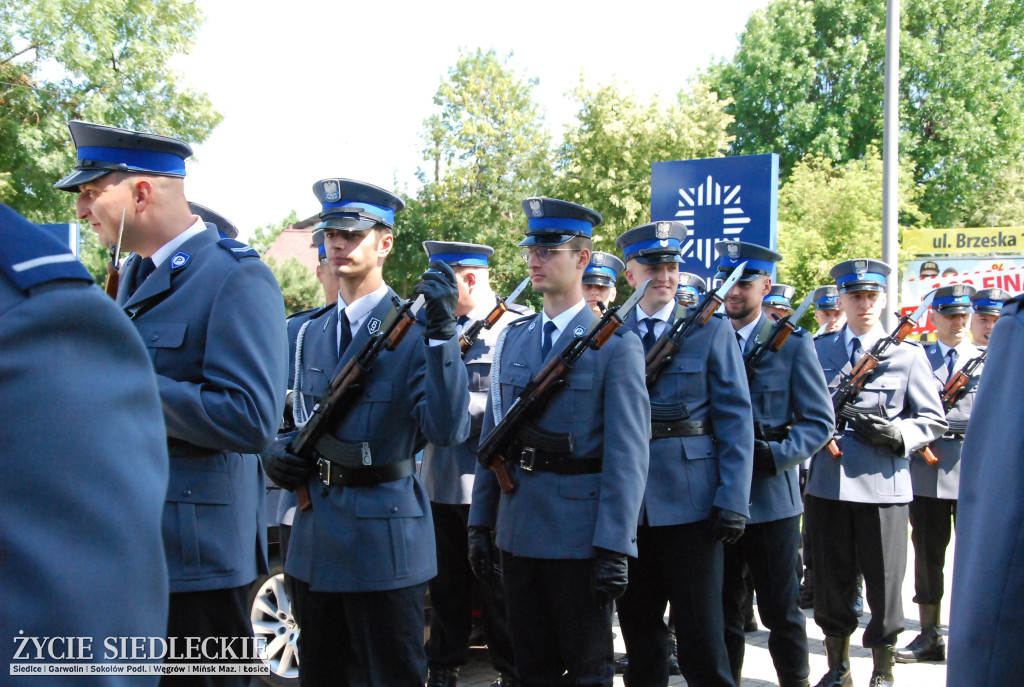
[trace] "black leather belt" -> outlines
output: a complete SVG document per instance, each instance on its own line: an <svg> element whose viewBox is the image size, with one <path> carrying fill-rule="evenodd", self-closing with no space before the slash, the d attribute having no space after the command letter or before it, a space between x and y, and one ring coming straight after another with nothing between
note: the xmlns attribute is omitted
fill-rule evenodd
<svg viewBox="0 0 1024 687"><path fill-rule="evenodd" d="M397 462L374 464L368 441L355 444L343 442L329 435L323 435L314 447L318 455L317 465L321 482L327 486L362 487L393 481L407 477L415 473L416 467L414 458L410 457Z"/></svg>
<svg viewBox="0 0 1024 687"><path fill-rule="evenodd" d="M225 453L231 452L200 447L180 439L168 438L167 445L169 457L191 457L189 458L208 456L221 455Z"/></svg>
<svg viewBox="0 0 1024 687"><path fill-rule="evenodd" d="M789 436L790 427L785 425L777 427L767 427L759 422L755 422L755 430L754 434L755 438L763 441L780 442L785 441Z"/></svg>
<svg viewBox="0 0 1024 687"><path fill-rule="evenodd" d="M948 421L947 419L948 428L946 432L942 437L946 439L963 439L966 433L968 425L968 421Z"/></svg>
<svg viewBox="0 0 1024 687"><path fill-rule="evenodd" d="M549 472L564 475L594 474L601 472L603 465L603 458L576 458L574 440L572 433L552 433L531 425L524 425L518 433L512 453L518 467L526 471Z"/></svg>
<svg viewBox="0 0 1024 687"><path fill-rule="evenodd" d="M652 421L651 426L651 439L657 439L671 437L682 437L708 435L712 434L711 422L705 421L675 420L677 421Z"/></svg>
<svg viewBox="0 0 1024 687"><path fill-rule="evenodd" d="M411 457L395 463L390 463L367 466L349 467L321 458L317 461L320 481L327 486L362 487L393 481L407 477L415 473L415 459Z"/></svg>

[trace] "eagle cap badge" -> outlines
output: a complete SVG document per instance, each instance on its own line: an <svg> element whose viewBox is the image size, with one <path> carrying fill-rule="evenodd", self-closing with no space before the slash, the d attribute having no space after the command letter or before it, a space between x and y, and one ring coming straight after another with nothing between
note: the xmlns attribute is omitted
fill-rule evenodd
<svg viewBox="0 0 1024 687"><path fill-rule="evenodd" d="M596 266L603 266L605 263L605 255L599 252L595 252L593 256L591 262Z"/></svg>
<svg viewBox="0 0 1024 687"><path fill-rule="evenodd" d="M323 183L324 200L327 202L335 202L340 200L340 191L339 184L334 180L328 180Z"/></svg>
<svg viewBox="0 0 1024 687"><path fill-rule="evenodd" d="M738 244L734 242L727 243L727 254L730 259L735 260L739 258L740 248Z"/></svg>
<svg viewBox="0 0 1024 687"><path fill-rule="evenodd" d="M541 200L537 198L533 198L529 200L529 205L531 213L534 217L543 217L543 204Z"/></svg>
<svg viewBox="0 0 1024 687"><path fill-rule="evenodd" d="M867 260L854 260L854 269L858 279L863 279L867 271Z"/></svg>
<svg viewBox="0 0 1024 687"><path fill-rule="evenodd" d="M655 231L655 235L657 239L665 239L669 238L670 234L671 227L669 222L659 222L656 226Z"/></svg>

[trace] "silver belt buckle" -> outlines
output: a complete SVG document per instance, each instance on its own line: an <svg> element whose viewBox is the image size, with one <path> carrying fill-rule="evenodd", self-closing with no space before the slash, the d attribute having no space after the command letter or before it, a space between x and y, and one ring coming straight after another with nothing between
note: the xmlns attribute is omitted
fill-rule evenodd
<svg viewBox="0 0 1024 687"><path fill-rule="evenodd" d="M319 472L319 480L326 486L330 486L331 483L330 478L330 462L321 457L317 459L317 464Z"/></svg>
<svg viewBox="0 0 1024 687"><path fill-rule="evenodd" d="M522 450L519 461L519 466L526 471L532 472L534 468L534 464L536 455L536 450L531 447L527 447Z"/></svg>

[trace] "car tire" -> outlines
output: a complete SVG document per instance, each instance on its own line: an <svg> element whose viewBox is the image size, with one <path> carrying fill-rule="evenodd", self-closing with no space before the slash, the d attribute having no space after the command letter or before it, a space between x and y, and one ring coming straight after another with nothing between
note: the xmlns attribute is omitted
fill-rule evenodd
<svg viewBox="0 0 1024 687"><path fill-rule="evenodd" d="M257 676L262 683L276 687L296 687L299 683L297 641L300 631L292 612L291 601L285 586L283 568L278 564L266 575L262 575L250 586L249 599L250 617L255 637L265 639L266 656L260 660L270 668L270 674Z"/></svg>

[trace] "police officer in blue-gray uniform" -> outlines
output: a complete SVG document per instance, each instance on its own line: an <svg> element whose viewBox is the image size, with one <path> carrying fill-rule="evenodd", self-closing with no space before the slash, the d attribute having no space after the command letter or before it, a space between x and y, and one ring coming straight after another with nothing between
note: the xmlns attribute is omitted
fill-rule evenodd
<svg viewBox="0 0 1024 687"><path fill-rule="evenodd" d="M667 685L669 651L664 613L669 602L676 632L679 666L689 685L702 686L734 686L725 645L721 595L723 567L723 541L733 541L741 535L748 515L753 449L753 423L744 365L728 320L716 315L690 334L650 392L652 420L649 430L650 467L638 529L638 557L630 563L631 583L619 604L619 620L630 661L624 676L626 685ZM675 303L685 226L677 222L655 222L631 229L615 240L626 261L626 278L634 287L650 279L646 294L624 324L639 336L648 351L676 318L686 316L686 309Z"/></svg>
<svg viewBox="0 0 1024 687"><path fill-rule="evenodd" d="M619 258L611 254L598 251L594 251L583 275L583 293L589 307L598 318L603 312L599 303L607 307L612 305L617 296L616 282L619 274L623 271L624 265Z"/></svg>
<svg viewBox="0 0 1024 687"><path fill-rule="evenodd" d="M699 301L706 292L706 281L701 277L692 273L680 271L679 276L679 282L676 293L676 300L679 305L690 307L697 305Z"/></svg>
<svg viewBox="0 0 1024 687"><path fill-rule="evenodd" d="M793 312L792 299L795 293L795 288L789 285L772 283L770 286L770 291L765 296L763 300L762 307L769 316L773 313L780 318L788 314Z"/></svg>
<svg viewBox="0 0 1024 687"><path fill-rule="evenodd" d="M817 288L814 293L815 320L819 327L814 336L838 331L846 322L845 314L838 307L839 291L834 285L827 285Z"/></svg>
<svg viewBox="0 0 1024 687"><path fill-rule="evenodd" d="M123 216L122 248L133 252L123 267L116 301L134 322L151 354L163 406L170 460L170 477L162 523L170 580L169 637L248 637L252 631L247 608L248 584L266 569L263 475L257 455L276 431L284 398L287 351L283 328L284 304L275 278L253 249L234 240L225 239L191 212L184 195L185 158L192 154L189 144L162 136L75 121L68 123L79 154L75 171L54 186L77 194L77 217L90 223L104 245L116 246Z"/></svg>
<svg viewBox="0 0 1024 687"><path fill-rule="evenodd" d="M104 660L106 637L162 637L166 630L168 582L160 528L161 511L169 474L163 422L155 376L139 335L65 246L5 206L0 207L0 396L0 433L3 437L0 530L0 579L5 593L0 621L0 636L5 637L4 665L38 662L36 643L51 637L88 640L93 659L82 656L78 640L59 640L43 651L43 657L64 654L69 664ZM159 677L92 675L89 685L155 685ZM84 678L47 675L46 685L82 684Z"/></svg>
<svg viewBox="0 0 1024 687"><path fill-rule="evenodd" d="M1024 514L1024 460L1024 425L1019 421L1024 413L1021 394L1024 382L1024 296L1007 300L990 339L985 372L976 393L964 445L959 493L949 630L948 687L973 687L977 685L1018 685L1024 672L1024 607L1024 548L1019 545Z"/></svg>
<svg viewBox="0 0 1024 687"><path fill-rule="evenodd" d="M974 365L962 396L946 414L948 433L929 444L939 463L929 465L920 453L913 454L910 466L914 496L909 511L915 555L915 602L919 607L921 633L906 647L897 652L897 662L940 661L945 659L945 644L938 630L940 622L940 605L944 590L943 571L952 525L956 521L962 447L983 365ZM973 360L983 353L967 339L975 288L964 283L937 288L932 304L931 320L936 329L938 340L924 347L940 394L947 382Z"/></svg>
<svg viewBox="0 0 1024 687"><path fill-rule="evenodd" d="M1000 315L1004 303L1012 297L1010 293L1000 288L990 288L977 291L972 300L973 314L971 318L971 329L972 339L975 346L984 347L988 345L991 333Z"/></svg>
<svg viewBox="0 0 1024 687"><path fill-rule="evenodd" d="M474 596L480 601L487 644L493 666L500 675L495 687L511 687L515 678L515 664L502 600L491 585L481 583L474 576L468 560L468 520L480 433L490 387L493 348L499 334L509 323L531 312L527 307L512 304L494 326L482 330L463 356L469 379L471 430L468 440L456 446L444 447L428 444L424 450L420 474L431 504L437 550L438 575L428 584L432 609L430 635L425 647L428 665L428 687L455 687L460 666L468 661L468 647L473 621ZM498 302L489 282L489 259L494 251L489 245L446 241L425 241L423 245L430 261L443 261L453 268L459 288L459 301L455 312L460 336L476 322L486 318Z"/></svg>
<svg viewBox="0 0 1024 687"><path fill-rule="evenodd" d="M423 599L428 580L436 574L434 536L427 495L415 473L415 453L428 441L445 446L465 441L470 425L467 375L460 354L454 314L458 292L450 267L434 262L414 290L425 298L425 322L415 322L396 348L380 353L350 408L316 445L317 465L312 465L285 450L295 433L281 435L263 455L269 475L287 489L307 484L313 508L296 512L285 570L294 588L293 609L302 631L298 641L302 684L404 685L423 684L426 668L423 646ZM405 204L393 193L364 182L338 178L318 180L312 188L322 207L320 229L324 230L328 264L340 278L337 305L319 310L309 321L295 350L298 400L294 408L296 425L304 424L333 379L383 325L397 296L383 280L383 265L394 246L394 220Z"/></svg>
<svg viewBox="0 0 1024 687"><path fill-rule="evenodd" d="M238 230L236 226L221 214L203 205L190 201L188 204L190 211L208 225L214 226L222 238L236 239L238 235Z"/></svg>
<svg viewBox="0 0 1024 687"><path fill-rule="evenodd" d="M803 508L797 468L831 438L835 427L828 390L809 334L798 327L778 351L768 351L754 368L749 384L755 431L750 509L751 513L742 539L725 547L725 571L723 591L727 646L734 679L739 685L745 646L743 600L747 591L743 571L749 567L757 597L759 615L770 631L769 648L781 687L807 687L809 671L805 618L797 605L800 518ZM789 311L793 287L771 284L771 272L782 256L759 245L738 242L719 242L715 248L729 262L720 268L726 274L737 259L748 263L742 277L727 294L724 306L745 357L767 339L775 323L767 313L768 305L783 302Z"/></svg>
<svg viewBox="0 0 1024 687"><path fill-rule="evenodd" d="M824 633L829 669L818 686L850 685L849 639L859 624L853 606L856 590L857 563L863 572L871 616L863 637L864 646L873 650L872 687L891 686L896 640L904 625L901 589L906 566L908 509L912 496L909 460L912 453L940 437L947 427L930 365L922 348L910 341L888 348L851 408L853 419L838 421L837 443L842 455L836 458L825 448L814 455L807 487L805 518L810 519L814 561L814 617ZM830 272L840 293L839 306L849 318L842 330L815 338L815 348L831 392L864 354L886 335L878 321L885 304L885 283L891 267L877 260L855 259L838 264Z"/></svg>
<svg viewBox="0 0 1024 687"><path fill-rule="evenodd" d="M637 337L621 330L599 349L586 351L548 402L521 430L514 445L506 448L516 487L510 494L501 493L493 473L477 466L470 516L470 555L476 575L493 581L495 552L489 535L494 530L501 561L518 677L526 685L611 685L613 681L612 602L626 588L626 556L636 554L636 519L640 509L648 463L649 407L645 391L642 347ZM544 312L509 324L496 343L492 374L492 386L481 435L486 436L528 383L575 337L584 335L596 322L582 295L581 280L592 253L592 230L602 219L595 210L564 201L542 197L523 200L529 227L522 245L534 291L544 294Z"/></svg>

